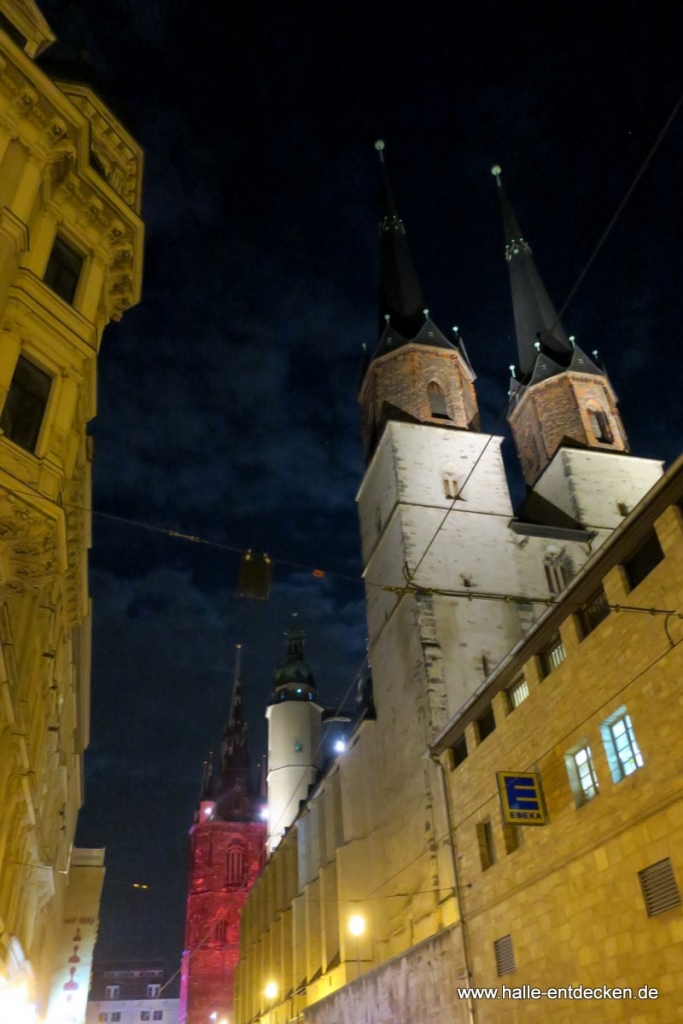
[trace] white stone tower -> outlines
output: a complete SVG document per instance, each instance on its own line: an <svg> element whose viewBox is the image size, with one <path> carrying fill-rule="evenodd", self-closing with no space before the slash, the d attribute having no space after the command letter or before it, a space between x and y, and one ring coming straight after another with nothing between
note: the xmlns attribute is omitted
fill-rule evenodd
<svg viewBox="0 0 683 1024"><path fill-rule="evenodd" d="M276 672L274 693L266 712L268 723L268 827L267 851L269 855L275 849L287 828L298 814L300 802L306 799L310 787L322 766L321 729L322 707L317 700L317 688L310 668L304 659L304 634L295 622L287 633L287 647L285 661Z"/></svg>

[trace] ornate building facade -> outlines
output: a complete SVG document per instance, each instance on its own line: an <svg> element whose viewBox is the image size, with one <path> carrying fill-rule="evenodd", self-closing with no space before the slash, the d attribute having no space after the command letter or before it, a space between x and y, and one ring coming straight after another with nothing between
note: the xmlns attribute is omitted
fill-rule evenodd
<svg viewBox="0 0 683 1024"><path fill-rule="evenodd" d="M681 468L661 483L661 463L631 455L606 372L565 334L502 189L497 168L519 353L510 388L510 421L527 488L526 499L514 513L500 450L503 439L480 431L474 372L459 334L447 339L428 313L406 244L405 230L384 175L385 207L380 233L382 277L379 343L363 375L360 399L367 469L358 494L373 688L373 713L361 715L347 751L321 775L260 876L243 910L235 1021L304 1021L313 1024L401 1024L514 1020L576 1019L571 994L564 1018L545 1003L498 1003L499 994L478 998L463 991L469 984L499 987L498 978L518 971L510 985L570 984L580 980L580 966L591 963L590 985L603 964L603 984L616 986L658 976L669 990L682 973L669 962L681 924L679 900L637 903L638 873L667 860L664 889L683 875L676 839L682 813L679 755L667 738L664 804L655 797L655 726L642 726L648 753L637 749L623 689L640 677L620 651L628 641L644 670L649 653L670 645L656 715L666 716L677 671L679 633L658 614L681 608L676 559L680 557ZM528 828L500 819L495 770L540 775L550 815L544 828ZM652 576L653 589L634 593L631 618L620 614L637 582L615 584L653 532L667 559ZM609 766L614 789L605 795L606 820L592 806L576 814L586 776L584 749L597 747L596 730L606 750L595 769L602 780ZM655 910L639 963L630 966L621 928L645 928L651 909ZM674 996L642 1007L643 1021L669 1021L676 1005ZM580 1015L596 1020L625 1018L617 1012L586 1000ZM539 885L551 895L532 909L526 926L525 907ZM603 874L598 897L591 894L593 858ZM624 915L611 917L611 899ZM553 981L543 972L557 962Z"/></svg>
<svg viewBox="0 0 683 1024"><path fill-rule="evenodd" d="M263 867L266 838L266 825L261 813L266 803L253 798L250 777L248 728L243 716L239 646L230 710L223 736L220 778L214 786L211 763L206 764L199 808L190 833L190 854L185 946L181 971L180 1024L205 1024L207 1020L233 1021L233 977L239 954L239 915L251 888Z"/></svg>
<svg viewBox="0 0 683 1024"><path fill-rule="evenodd" d="M96 412L96 365L104 327L140 299L144 231L140 215L142 153L135 140L90 87L46 74L41 56L56 38L32 0L1 0L0 11L0 788L4 797L0 813L0 1005L23 1006L21 1020L44 1019L63 915L77 815L83 798L83 752L88 743L90 686L90 604L87 579L87 554L90 543L90 468L93 450L85 429Z"/></svg>

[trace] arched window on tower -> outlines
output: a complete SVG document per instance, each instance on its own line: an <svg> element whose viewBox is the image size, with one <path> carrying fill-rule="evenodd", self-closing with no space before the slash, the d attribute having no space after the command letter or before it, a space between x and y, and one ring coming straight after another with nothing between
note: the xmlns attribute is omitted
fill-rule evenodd
<svg viewBox="0 0 683 1024"><path fill-rule="evenodd" d="M551 594L558 595L566 588L575 575L574 565L571 558L564 548L560 548L551 544L546 550L544 561L544 566L549 590Z"/></svg>
<svg viewBox="0 0 683 1024"><path fill-rule="evenodd" d="M246 881L247 869L247 863L246 850L243 843L239 842L233 842L228 846L227 853L226 876L226 886L231 888L242 887Z"/></svg>
<svg viewBox="0 0 683 1024"><path fill-rule="evenodd" d="M430 405L431 414L432 418L450 419L444 393L440 385L435 380L428 383L427 391Z"/></svg>
<svg viewBox="0 0 683 1024"><path fill-rule="evenodd" d="M614 438L607 415L602 409L592 406L587 409L590 426L596 441L607 444L614 444Z"/></svg>
<svg viewBox="0 0 683 1024"><path fill-rule="evenodd" d="M459 487L454 465L448 462L443 468L442 477L445 497L449 499L456 499L459 493Z"/></svg>

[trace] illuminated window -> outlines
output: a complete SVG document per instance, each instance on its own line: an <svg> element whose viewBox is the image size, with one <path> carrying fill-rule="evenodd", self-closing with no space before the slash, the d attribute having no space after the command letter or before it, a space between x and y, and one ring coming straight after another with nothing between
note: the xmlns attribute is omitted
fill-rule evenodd
<svg viewBox="0 0 683 1024"><path fill-rule="evenodd" d="M564 590L575 575L573 561L564 549L551 545L546 550L544 561L544 567L549 590L551 594L555 595L560 593Z"/></svg>
<svg viewBox="0 0 683 1024"><path fill-rule="evenodd" d="M646 578L653 569L663 560L664 555L655 530L651 530L642 542L638 548L624 564L631 590Z"/></svg>
<svg viewBox="0 0 683 1024"><path fill-rule="evenodd" d="M159 994L161 986L158 984L148 984L147 987L147 998L157 998Z"/></svg>
<svg viewBox="0 0 683 1024"><path fill-rule="evenodd" d="M548 675L564 661L566 657L566 652L559 633L558 632L546 647L540 654L541 663L544 675Z"/></svg>
<svg viewBox="0 0 683 1024"><path fill-rule="evenodd" d="M626 708L622 707L601 725L601 732L613 781L617 783L643 766L644 761L636 740L631 720Z"/></svg>
<svg viewBox="0 0 683 1024"><path fill-rule="evenodd" d="M294 752L303 752L303 745L302 741L298 740L295 740L294 745Z"/></svg>
<svg viewBox="0 0 683 1024"><path fill-rule="evenodd" d="M482 871L485 871L495 863L495 850L491 822L487 820L477 824L476 829L480 860Z"/></svg>
<svg viewBox="0 0 683 1024"><path fill-rule="evenodd" d="M108 1013L104 1012L100 1012L98 1016L98 1022L100 1022L100 1024L103 1024L109 1020L109 1016Z"/></svg>
<svg viewBox="0 0 683 1024"><path fill-rule="evenodd" d="M589 744L582 744L571 749L565 756L565 762L574 799L577 808L598 795L599 787Z"/></svg>
<svg viewBox="0 0 683 1024"><path fill-rule="evenodd" d="M216 922L214 929L214 941L222 943L226 942L227 929L226 920L220 920Z"/></svg>
<svg viewBox="0 0 683 1024"><path fill-rule="evenodd" d="M458 497L459 491L458 482L454 466L450 463L444 466L442 477L445 497L452 500Z"/></svg>
<svg viewBox="0 0 683 1024"><path fill-rule="evenodd" d="M431 381L428 385L427 390L431 413L432 418L450 419L448 412L445 396L441 387L436 381Z"/></svg>
<svg viewBox="0 0 683 1024"><path fill-rule="evenodd" d="M0 419L0 427L5 436L20 447L32 453L35 451L49 396L52 380L50 376L25 357L19 356Z"/></svg>
<svg viewBox="0 0 683 1024"><path fill-rule="evenodd" d="M105 998L114 1000L119 998L120 992L120 986L116 985L108 985L105 989Z"/></svg>
<svg viewBox="0 0 683 1024"><path fill-rule="evenodd" d="M508 690L508 694L510 709L513 710L520 706L529 696L529 688L526 679L522 678L514 683Z"/></svg>
<svg viewBox="0 0 683 1024"><path fill-rule="evenodd" d="M49 258L44 277L45 284L67 303L72 304L75 296L83 264L83 257L66 241L59 235L57 235Z"/></svg>
<svg viewBox="0 0 683 1024"><path fill-rule="evenodd" d="M607 414L603 410L592 407L588 409L588 415L590 426L594 436L595 440L601 443L613 444L614 439Z"/></svg>

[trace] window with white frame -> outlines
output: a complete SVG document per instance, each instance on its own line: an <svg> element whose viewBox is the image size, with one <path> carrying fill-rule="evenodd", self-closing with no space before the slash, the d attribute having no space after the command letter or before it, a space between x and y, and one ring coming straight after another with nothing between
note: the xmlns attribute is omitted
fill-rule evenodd
<svg viewBox="0 0 683 1024"><path fill-rule="evenodd" d="M544 566L549 592L554 595L560 594L574 577L575 571L573 562L566 550L555 545L549 545L544 556Z"/></svg>
<svg viewBox="0 0 683 1024"><path fill-rule="evenodd" d="M557 633L541 652L540 657L544 676L548 675L558 667L566 659L566 651L559 632Z"/></svg>
<svg viewBox="0 0 683 1024"><path fill-rule="evenodd" d="M644 761L636 739L630 716L624 706L601 724L601 733L613 781L617 783L627 776L632 774L644 765Z"/></svg>
<svg viewBox="0 0 683 1024"><path fill-rule="evenodd" d="M599 786L590 748L588 744L584 742L573 748L565 754L565 762L572 791L577 807L593 799L599 792Z"/></svg>
<svg viewBox="0 0 683 1024"><path fill-rule="evenodd" d="M157 998L159 995L161 986L158 984L147 984L147 998Z"/></svg>
<svg viewBox="0 0 683 1024"><path fill-rule="evenodd" d="M118 999L120 994L120 985L107 985L105 989L105 999Z"/></svg>
<svg viewBox="0 0 683 1024"><path fill-rule="evenodd" d="M507 692L509 701L510 709L513 710L519 707L529 696L529 687L526 679L523 677L514 682Z"/></svg>

